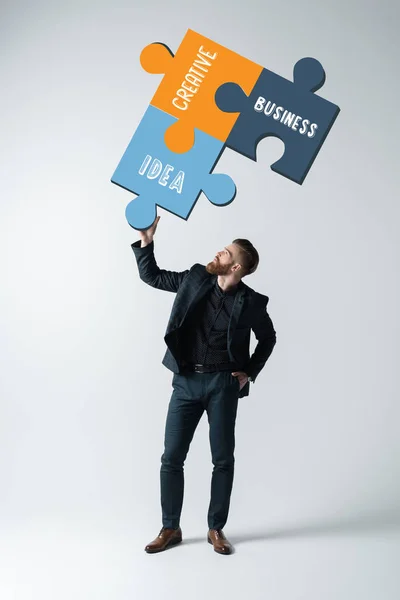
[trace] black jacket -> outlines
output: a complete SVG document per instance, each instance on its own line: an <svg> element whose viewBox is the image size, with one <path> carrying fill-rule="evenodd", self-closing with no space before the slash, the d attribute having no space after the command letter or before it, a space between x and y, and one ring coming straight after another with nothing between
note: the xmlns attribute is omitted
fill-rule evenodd
<svg viewBox="0 0 400 600"><path fill-rule="evenodd" d="M205 266L197 263L187 270L179 272L160 269L157 264L154 254L154 241L142 248L140 240L130 245L136 257L140 278L147 284L158 289L177 293L174 302L164 338L167 346L167 350L162 362L167 368L176 373L180 372L181 365L179 353L181 329L186 317L195 304L210 290L217 280L217 275L212 275L208 273ZM228 351L231 361L241 366L238 370L244 371L255 381L270 355L276 342L276 333L270 317L266 309L269 300L268 296L262 295L240 281L238 287L228 329ZM251 357L249 353L251 329L253 331L258 342ZM240 392L239 397L249 395L250 386L248 381Z"/></svg>

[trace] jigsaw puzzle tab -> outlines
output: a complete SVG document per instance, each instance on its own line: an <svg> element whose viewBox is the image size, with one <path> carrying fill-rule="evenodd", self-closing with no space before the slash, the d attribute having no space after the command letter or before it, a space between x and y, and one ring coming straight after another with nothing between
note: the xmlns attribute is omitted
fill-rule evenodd
<svg viewBox="0 0 400 600"><path fill-rule="evenodd" d="M226 142L226 146L247 157L256 160L256 150L258 142L264 137L275 136L284 141L285 149L283 156L271 166L271 169L297 183L302 184L331 128L340 110L338 106L313 93L325 83L325 72L318 60L311 58L304 58L296 63L292 82L264 68L251 93L247 95L243 89L235 83L229 82L220 86L215 95L215 102L220 109L232 113L241 111Z"/></svg>
<svg viewBox="0 0 400 600"><path fill-rule="evenodd" d="M236 186L228 175L211 173L218 160L223 149L223 143L201 131L196 130L193 148L187 153L174 153L165 146L163 139L166 130L177 121L174 117L150 105L146 111L127 147L111 179L112 182L138 195L126 207L126 217L128 222L134 229L143 230L151 226L157 217L157 205L182 218L187 220L202 190L213 204L223 206L232 202L236 193Z"/></svg>
<svg viewBox="0 0 400 600"><path fill-rule="evenodd" d="M249 95L263 70L261 66L201 35L189 29L175 54L164 43L152 43L144 48L140 57L141 66L148 72L155 74L164 74L162 81L152 99L150 104L175 117L178 121L166 131L165 142L169 149L175 152L187 152L194 144L194 128L198 129L225 143L238 115L220 111L214 100L216 89L226 82L235 82Z"/></svg>

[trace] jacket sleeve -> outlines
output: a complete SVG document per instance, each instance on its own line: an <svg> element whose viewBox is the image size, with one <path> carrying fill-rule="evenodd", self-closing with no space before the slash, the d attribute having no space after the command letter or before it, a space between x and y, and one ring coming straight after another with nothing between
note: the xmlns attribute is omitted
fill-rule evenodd
<svg viewBox="0 0 400 600"><path fill-rule="evenodd" d="M154 241L141 248L141 241L139 240L130 245L137 261L140 279L149 285L155 288L166 291L177 292L179 287L186 276L189 272L189 269L181 272L160 269L157 264L154 254Z"/></svg>
<svg viewBox="0 0 400 600"><path fill-rule="evenodd" d="M253 353L243 370L251 377L254 382L271 354L276 343L276 332L274 328L273 323L268 313L265 304L265 306L260 316L252 326L252 329L258 341Z"/></svg>

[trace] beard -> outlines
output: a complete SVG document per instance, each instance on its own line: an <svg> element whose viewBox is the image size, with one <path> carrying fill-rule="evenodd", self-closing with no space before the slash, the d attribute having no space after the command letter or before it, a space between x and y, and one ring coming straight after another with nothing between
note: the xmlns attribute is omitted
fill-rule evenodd
<svg viewBox="0 0 400 600"><path fill-rule="evenodd" d="M207 264L206 267L207 272L214 275L228 275L233 264L233 262L229 264L225 264L223 265L219 263L218 258L216 261L212 261Z"/></svg>

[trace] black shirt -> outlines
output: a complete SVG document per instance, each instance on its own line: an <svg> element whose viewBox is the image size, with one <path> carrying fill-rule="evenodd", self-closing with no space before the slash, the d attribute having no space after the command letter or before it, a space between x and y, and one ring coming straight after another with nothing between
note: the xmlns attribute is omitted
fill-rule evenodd
<svg viewBox="0 0 400 600"><path fill-rule="evenodd" d="M200 301L189 315L182 334L182 345L181 358L188 363L210 365L208 364L230 363L227 347L227 330L238 286L223 292L216 279L215 285Z"/></svg>

